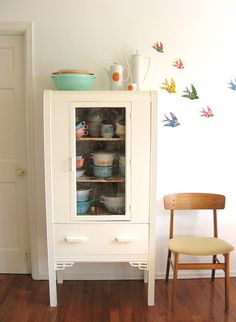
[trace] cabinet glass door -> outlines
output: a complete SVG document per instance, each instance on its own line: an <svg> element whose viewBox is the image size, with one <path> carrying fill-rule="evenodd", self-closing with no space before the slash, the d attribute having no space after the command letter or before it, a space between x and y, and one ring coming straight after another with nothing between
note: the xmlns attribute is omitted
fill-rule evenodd
<svg viewBox="0 0 236 322"><path fill-rule="evenodd" d="M75 218L82 220L110 220L111 216L116 220L125 220L129 219L129 210L127 199L127 175L129 175L129 158L127 158L127 147L129 130L130 126L127 126L127 106L87 107L80 106L74 109L74 131L75 143L74 147L75 173Z"/></svg>

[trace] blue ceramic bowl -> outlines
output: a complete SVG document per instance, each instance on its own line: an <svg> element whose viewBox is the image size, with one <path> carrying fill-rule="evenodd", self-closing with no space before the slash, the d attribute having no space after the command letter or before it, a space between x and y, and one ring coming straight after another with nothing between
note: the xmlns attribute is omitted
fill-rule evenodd
<svg viewBox="0 0 236 322"><path fill-rule="evenodd" d="M77 214L83 214L87 213L91 205L91 200L86 200L88 201L77 201Z"/></svg>
<svg viewBox="0 0 236 322"><path fill-rule="evenodd" d="M77 191L77 201L88 201L90 198L90 191L93 189L80 189L78 190Z"/></svg>
<svg viewBox="0 0 236 322"><path fill-rule="evenodd" d="M50 76L53 80L56 89L61 90L81 90L81 91L94 89L93 88L94 84L94 81L96 77L95 75L83 74L58 74Z"/></svg>
<svg viewBox="0 0 236 322"><path fill-rule="evenodd" d="M95 166L94 164L93 168L94 174L95 177L102 178L108 178L112 176L113 170L113 166Z"/></svg>

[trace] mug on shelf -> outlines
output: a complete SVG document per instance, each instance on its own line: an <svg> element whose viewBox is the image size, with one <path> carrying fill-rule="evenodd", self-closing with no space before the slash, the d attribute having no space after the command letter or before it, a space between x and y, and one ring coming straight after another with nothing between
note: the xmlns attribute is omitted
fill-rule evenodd
<svg viewBox="0 0 236 322"><path fill-rule="evenodd" d="M83 127L81 128L76 130L76 138L79 139L83 136L87 136L88 135L88 131L86 131Z"/></svg>
<svg viewBox="0 0 236 322"><path fill-rule="evenodd" d="M137 84L135 83L128 83L127 86L127 90L130 91L136 91L137 89Z"/></svg>
<svg viewBox="0 0 236 322"><path fill-rule="evenodd" d="M125 137L125 125L119 124L121 123L117 123L115 124L116 126L116 135L120 137L121 138Z"/></svg>
<svg viewBox="0 0 236 322"><path fill-rule="evenodd" d="M80 129L81 128L87 129L88 127L88 125L86 125L85 121L80 121L76 123L76 130Z"/></svg>
<svg viewBox="0 0 236 322"><path fill-rule="evenodd" d="M103 138L112 138L114 134L114 128L113 124L101 124L101 134Z"/></svg>

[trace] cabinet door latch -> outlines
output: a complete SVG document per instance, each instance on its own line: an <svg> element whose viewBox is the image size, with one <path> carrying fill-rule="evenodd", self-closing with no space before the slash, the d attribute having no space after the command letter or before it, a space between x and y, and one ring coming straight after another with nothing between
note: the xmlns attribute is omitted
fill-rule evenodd
<svg viewBox="0 0 236 322"><path fill-rule="evenodd" d="M73 171L74 169L74 158L70 158L69 161L69 171Z"/></svg>

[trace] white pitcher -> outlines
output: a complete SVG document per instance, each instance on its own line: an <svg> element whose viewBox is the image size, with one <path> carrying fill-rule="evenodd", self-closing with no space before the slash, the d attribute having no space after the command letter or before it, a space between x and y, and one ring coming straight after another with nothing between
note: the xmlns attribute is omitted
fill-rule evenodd
<svg viewBox="0 0 236 322"><path fill-rule="evenodd" d="M136 54L131 56L131 66L129 63L126 57L124 57L124 59L127 65L131 79L129 80L133 83L136 83L137 85L137 90L142 90L143 84L145 80L150 67L150 61L151 61L150 57L143 56L138 54L138 52L136 49Z"/></svg>
<svg viewBox="0 0 236 322"><path fill-rule="evenodd" d="M110 66L110 70L109 71L106 67L105 69L107 73L110 83L110 89L113 90L122 90L123 88L123 82L128 80L129 76L129 72L127 68L123 68L123 66L117 63L115 63ZM125 70L127 72L127 76L128 77L124 78L124 74Z"/></svg>

